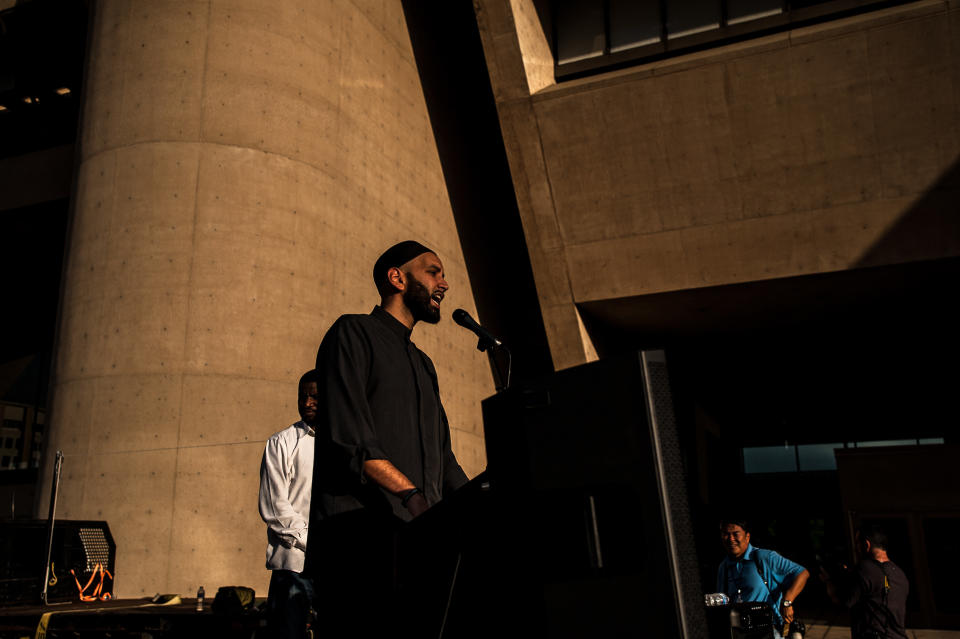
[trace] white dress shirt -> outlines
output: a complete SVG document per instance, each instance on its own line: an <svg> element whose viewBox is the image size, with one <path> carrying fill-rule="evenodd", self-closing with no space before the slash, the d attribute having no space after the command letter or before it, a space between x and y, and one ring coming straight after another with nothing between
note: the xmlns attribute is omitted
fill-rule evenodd
<svg viewBox="0 0 960 639"><path fill-rule="evenodd" d="M284 569L300 573L303 569L307 540L314 458L314 430L302 421L298 422L270 437L266 444L260 471L259 510L261 517L267 524L267 536L266 567L271 570Z"/></svg>

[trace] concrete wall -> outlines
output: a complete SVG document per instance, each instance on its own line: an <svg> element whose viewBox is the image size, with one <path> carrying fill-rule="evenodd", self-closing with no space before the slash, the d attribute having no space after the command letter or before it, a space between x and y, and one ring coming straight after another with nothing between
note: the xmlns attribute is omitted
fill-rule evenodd
<svg viewBox="0 0 960 639"><path fill-rule="evenodd" d="M543 80L543 34L533 17L534 0L477 0L477 14L554 361L559 369L591 359L591 342L578 318L576 303L960 255L960 5L942 0L923 1L551 86Z"/></svg>
<svg viewBox="0 0 960 639"><path fill-rule="evenodd" d="M210 594L220 585L247 584L266 595L265 532L256 509L259 463L265 438L296 420L296 381L312 365L321 336L341 312L368 312L378 300L369 274L377 254L396 241L413 237L438 250L452 288L444 306L475 309L399 2L220 0L99 0L94 5L75 204L63 290L48 455L61 448L66 455L58 517L108 520L118 545L117 594L126 597L172 591L191 596L202 583ZM484 468L479 399L493 392L489 369L471 337L447 319L437 327L417 327L413 337L437 364L456 453L470 476Z"/></svg>

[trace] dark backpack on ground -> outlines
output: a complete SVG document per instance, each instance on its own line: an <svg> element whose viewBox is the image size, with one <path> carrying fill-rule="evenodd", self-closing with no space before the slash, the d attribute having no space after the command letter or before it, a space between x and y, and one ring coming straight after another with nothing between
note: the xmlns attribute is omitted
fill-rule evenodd
<svg viewBox="0 0 960 639"><path fill-rule="evenodd" d="M216 594L212 607L214 613L220 615L232 616L242 614L252 609L254 604L255 596L255 592L252 588L241 586L225 586L219 588Z"/></svg>

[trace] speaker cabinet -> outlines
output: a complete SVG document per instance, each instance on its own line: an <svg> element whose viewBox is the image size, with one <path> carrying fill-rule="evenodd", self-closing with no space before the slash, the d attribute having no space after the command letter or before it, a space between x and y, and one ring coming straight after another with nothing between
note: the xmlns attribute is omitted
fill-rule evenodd
<svg viewBox="0 0 960 639"><path fill-rule="evenodd" d="M79 590L71 568L82 586L86 585L98 563L115 576L116 546L105 521L56 520L54 528L51 568L47 593L49 602L79 601ZM43 587L44 567L46 555L47 522L42 520L25 520L0 522L0 550L3 558L0 567L0 605L39 604ZM112 580L107 579L106 586L112 591Z"/></svg>

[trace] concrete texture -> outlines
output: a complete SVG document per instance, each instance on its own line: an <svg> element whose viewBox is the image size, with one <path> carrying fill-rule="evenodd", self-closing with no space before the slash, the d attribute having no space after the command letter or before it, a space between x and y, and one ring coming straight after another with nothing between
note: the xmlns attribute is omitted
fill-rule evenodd
<svg viewBox="0 0 960 639"><path fill-rule="evenodd" d="M510 6L516 32L517 42L520 48L527 82L527 86L531 93L535 93L547 87L555 84L554 73L554 60L549 42L550 36L544 32L544 28L538 16L536 0L510 0Z"/></svg>
<svg viewBox="0 0 960 639"><path fill-rule="evenodd" d="M322 335L340 313L368 313L378 299L369 274L377 254L396 241L413 237L438 250L451 287L442 324L416 328L413 339L435 360L457 455L471 477L485 468L479 400L493 392L489 369L471 336L447 319L453 307L476 311L399 2L156 1L102 0L94 6L72 225L63 292L47 458L60 448L66 455L58 517L108 520L118 545L116 593L124 598L169 591L191 596L201 584L211 594L221 585L245 584L265 595L269 576L264 567L265 529L257 513L258 469L265 438L296 420L296 381L312 364Z"/></svg>
<svg viewBox="0 0 960 639"><path fill-rule="evenodd" d="M517 0L478 0L477 14L553 359L559 369L586 361L589 345L578 330L576 303L955 256L960 254L960 25L958 6L939 0L922 1L552 86L532 79L542 67L529 4Z"/></svg>

